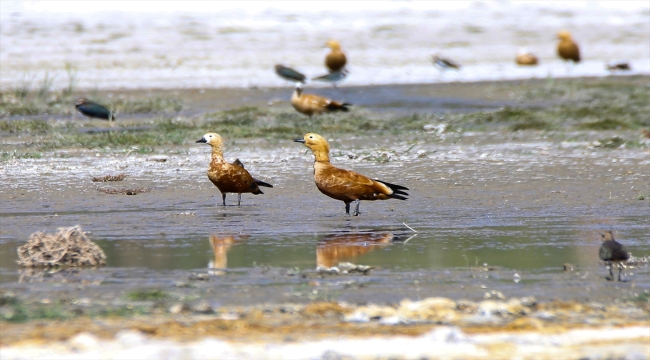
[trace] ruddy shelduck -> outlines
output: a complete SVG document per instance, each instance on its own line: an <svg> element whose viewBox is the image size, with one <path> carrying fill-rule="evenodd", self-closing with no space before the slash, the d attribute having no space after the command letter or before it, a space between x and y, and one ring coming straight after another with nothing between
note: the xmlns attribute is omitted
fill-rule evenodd
<svg viewBox="0 0 650 360"><path fill-rule="evenodd" d="M529 52L525 49L521 49L518 53L515 60L516 64L523 66L534 66L538 64L539 62L537 56Z"/></svg>
<svg viewBox="0 0 650 360"><path fill-rule="evenodd" d="M346 55L341 51L341 47L339 42L335 40L331 39L326 42L326 46L332 50L326 55L325 61L325 65L330 72L334 72L342 70L345 66L347 62Z"/></svg>
<svg viewBox="0 0 650 360"><path fill-rule="evenodd" d="M327 98L312 94L307 94L303 93L301 85L299 83L295 88L291 101L292 106L299 112L306 115L311 116L327 112L341 111L345 112L349 111L348 107L352 104L338 102Z"/></svg>
<svg viewBox="0 0 650 360"><path fill-rule="evenodd" d="M239 159L236 159L233 163L229 163L224 159L223 152L223 141L220 135L216 133L207 133L196 143L206 143L212 147L212 153L210 166L207 172L208 177L213 184L217 187L222 194L222 198L223 206L226 206L226 193L238 193L238 207L241 203L241 193L264 194L258 186L273 187L272 185L256 179L251 176Z"/></svg>
<svg viewBox="0 0 650 360"><path fill-rule="evenodd" d="M577 64L581 60L579 47L577 43L573 40L571 35L567 30L563 30L558 32L557 37L560 40L557 46L557 53L559 57L566 61L572 61Z"/></svg>
<svg viewBox="0 0 650 360"><path fill-rule="evenodd" d="M619 268L618 281L621 281L621 274L622 268L620 263L629 260L629 254L626 248L620 243L615 240L612 231L607 231L600 234L603 241L599 250L599 258L606 263L608 263L610 276L607 280L613 280L613 273L612 271L613 263L617 264Z"/></svg>
<svg viewBox="0 0 650 360"><path fill-rule="evenodd" d="M391 184L377 179L371 179L361 174L348 170L338 168L333 166L330 162L329 155L330 147L328 141L320 135L313 133L308 133L302 138L293 140L304 144L312 151L315 158L314 167L314 178L317 188L324 194L334 199L343 201L345 204L346 215L349 216L350 204L355 203L353 215L358 217L359 211L359 205L361 200L384 200L391 199L407 200L408 193L404 192L409 189L403 186Z"/></svg>

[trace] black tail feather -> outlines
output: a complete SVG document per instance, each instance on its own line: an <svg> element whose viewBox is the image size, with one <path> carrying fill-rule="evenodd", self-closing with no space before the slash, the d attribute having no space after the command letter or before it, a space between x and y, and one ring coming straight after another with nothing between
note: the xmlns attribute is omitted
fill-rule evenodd
<svg viewBox="0 0 650 360"><path fill-rule="evenodd" d="M391 198L401 199L402 200L406 200L406 198L399 195L409 196L409 194L405 191L403 190L409 190L409 188L399 185L389 183L377 179L373 179L387 186L392 190L393 190L393 194L390 195Z"/></svg>
<svg viewBox="0 0 650 360"><path fill-rule="evenodd" d="M272 188L273 187L272 185L262 181L254 178L255 179L253 179L258 186L268 187Z"/></svg>

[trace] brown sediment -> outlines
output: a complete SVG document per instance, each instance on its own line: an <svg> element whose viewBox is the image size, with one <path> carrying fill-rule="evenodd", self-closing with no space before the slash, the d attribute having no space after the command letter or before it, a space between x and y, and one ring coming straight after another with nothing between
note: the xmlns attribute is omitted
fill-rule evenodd
<svg viewBox="0 0 650 360"><path fill-rule="evenodd" d="M603 327L622 328L640 326L647 326L650 315L648 310L635 313L633 305L588 306L575 302L550 302L529 306L530 314L494 314L492 321L480 324L474 323L478 310L468 312L455 307L448 309L453 316L450 321L430 320L414 320L424 313L417 312L402 318L403 323L391 324L380 323L379 319L360 322L354 321L345 321L345 317L364 307L330 302L316 302L310 304L220 308L215 315L165 315L128 318L98 318L82 317L65 321L35 321L22 324L4 323L0 341L0 346L17 345L35 345L58 341L64 341L82 332L91 333L100 338L109 339L123 329L137 330L149 337L187 342L207 337L223 338L229 341L280 341L285 342L314 340L337 337L358 338L378 336L417 336L422 335L441 325L458 326L465 334L476 334L534 332L541 334L560 334L571 329L591 329ZM411 306L431 299L418 302L402 302L400 307L384 306L375 306L383 311L390 309L400 311L401 306ZM536 314L539 309L553 315L553 319L542 319ZM455 302L444 298L432 298L444 307ZM511 299L507 302L498 302L500 307L518 302ZM487 306L486 302L480 302L479 307ZM421 310L427 313L431 308Z"/></svg>
<svg viewBox="0 0 650 360"><path fill-rule="evenodd" d="M137 194L149 192L152 189L148 188L119 188L121 189L113 188L99 188L96 190L112 195L137 195Z"/></svg>

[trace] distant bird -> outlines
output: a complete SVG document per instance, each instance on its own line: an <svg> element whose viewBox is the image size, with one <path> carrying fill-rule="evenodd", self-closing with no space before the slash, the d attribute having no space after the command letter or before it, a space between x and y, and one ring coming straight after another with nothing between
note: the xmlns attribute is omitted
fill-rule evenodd
<svg viewBox="0 0 650 360"><path fill-rule="evenodd" d="M436 54L432 56L432 61L434 65L435 66L441 70L453 69L460 70L461 66L461 65L449 59L447 59L443 58Z"/></svg>
<svg viewBox="0 0 650 360"><path fill-rule="evenodd" d="M292 106L300 113L310 116L317 115L326 112L331 112L340 111L347 112L349 111L348 106L352 105L348 103L343 103L312 94L305 94L302 92L302 88L299 83L295 88L291 101Z"/></svg>
<svg viewBox="0 0 650 360"><path fill-rule="evenodd" d="M346 55L341 51L341 47L339 42L335 40L331 39L327 41L326 46L332 50L326 55L325 61L325 65L330 72L334 72L342 70L345 66L347 62Z"/></svg>
<svg viewBox="0 0 650 360"><path fill-rule="evenodd" d="M97 103L84 98L79 98L76 102L75 107L81 114L90 118L96 118L103 119L111 121L115 121L115 117L112 112L112 111L104 106Z"/></svg>
<svg viewBox="0 0 650 360"><path fill-rule="evenodd" d="M293 69L280 64L276 64L275 67L275 71L277 75L284 79L289 81L300 82L304 83L306 80L306 76L303 74Z"/></svg>
<svg viewBox="0 0 650 360"><path fill-rule="evenodd" d="M293 140L304 144L311 150L315 158L314 167L314 178L317 188L324 194L334 199L344 201L346 214L349 216L350 204L354 202L355 208L353 213L354 217L359 215L359 210L360 200L386 200L391 198L402 200L407 200L408 193L404 192L409 189L403 186L391 184L377 179L371 179L361 174L348 170L338 168L331 165L329 158L330 147L326 139L319 135L314 133L307 133L303 138Z"/></svg>
<svg viewBox="0 0 650 360"><path fill-rule="evenodd" d="M559 57L566 61L572 61L576 63L580 62L581 58L578 44L574 42L570 33L566 30L558 31L557 37L560 41L557 45L557 52Z"/></svg>
<svg viewBox="0 0 650 360"><path fill-rule="evenodd" d="M533 66L538 65L538 57L533 54L529 52L525 49L521 49L518 53L515 60L518 65L527 66Z"/></svg>
<svg viewBox="0 0 650 360"><path fill-rule="evenodd" d="M607 70L614 71L620 70L622 71L626 71L631 70L631 66L628 62L624 62L620 61L622 62L613 62L606 64L606 66Z"/></svg>
<svg viewBox="0 0 650 360"><path fill-rule="evenodd" d="M311 79L314 81L321 81L330 82L336 88L337 84L346 78L348 74L348 70L342 69L344 70L335 71L328 74L324 75L314 78Z"/></svg>
<svg viewBox="0 0 650 360"><path fill-rule="evenodd" d="M613 262L617 264L619 268L618 281L621 281L621 273L622 269L620 263L629 259L629 253L623 245L615 240L611 231L607 231L600 234L603 241L599 250L599 258L604 262L608 263L610 276L607 280L613 280L613 274L612 270Z"/></svg>
<svg viewBox="0 0 650 360"><path fill-rule="evenodd" d="M222 194L222 198L223 206L226 206L226 193L238 193L238 206L241 206L241 193L264 194L258 186L273 187L272 185L256 179L251 176L239 159L237 159L232 163L227 163L223 156L223 142L221 136L216 133L207 133L199 140L195 143L206 143L212 147L212 153L210 165L207 173L210 180L219 190Z"/></svg>

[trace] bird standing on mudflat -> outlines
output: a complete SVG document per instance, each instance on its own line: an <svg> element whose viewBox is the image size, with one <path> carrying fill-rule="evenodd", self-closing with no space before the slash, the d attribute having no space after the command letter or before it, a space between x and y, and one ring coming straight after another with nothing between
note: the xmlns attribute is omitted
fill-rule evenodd
<svg viewBox="0 0 650 360"><path fill-rule="evenodd" d="M346 55L341 51L341 47L339 42L335 40L331 39L327 41L326 46L332 50L326 55L325 61L325 65L330 72L334 72L342 70L345 66L347 62Z"/></svg>
<svg viewBox="0 0 650 360"><path fill-rule="evenodd" d="M299 83L295 88L291 101L292 106L300 113L310 116L317 115L326 112L331 112L338 111L349 112L348 106L352 104L338 102L327 98L312 94L305 94L302 92L302 88Z"/></svg>
<svg viewBox="0 0 650 360"><path fill-rule="evenodd" d="M563 30L558 32L557 37L560 41L557 45L557 53L560 58L566 61L572 61L577 64L581 60L579 47L577 43L573 40L571 35L567 30Z"/></svg>
<svg viewBox="0 0 650 360"><path fill-rule="evenodd" d="M314 81L322 81L329 82L334 86L332 87L337 87L338 83L346 78L348 74L348 71L344 69L344 70L337 71L331 72L328 74L313 78L311 79Z"/></svg>
<svg viewBox="0 0 650 360"><path fill-rule="evenodd" d="M75 107L79 112L81 114L90 118L96 118L103 119L111 121L115 120L115 118L110 110L104 106L97 103L84 98L79 98L76 102Z"/></svg>
<svg viewBox="0 0 650 360"><path fill-rule="evenodd" d="M304 83L306 80L306 76L303 74L293 69L280 64L275 65L275 73L284 79L289 81L300 82Z"/></svg>
<svg viewBox="0 0 650 360"><path fill-rule="evenodd" d="M331 165L329 158L330 147L326 139L319 135L314 133L308 133L301 139L296 139L293 141L305 144L312 152L315 158L314 167L314 178L317 188L324 194L334 199L343 201L345 204L346 215L349 216L350 204L355 203L353 215L358 217L359 213L360 200L383 200L392 199L407 200L408 193L404 192L409 189L403 186L391 184L377 179L371 179L361 174L348 170L338 168Z"/></svg>
<svg viewBox="0 0 650 360"><path fill-rule="evenodd" d="M241 193L264 194L258 186L273 187L272 185L256 179L252 177L241 162L237 159L232 163L228 163L223 156L223 142L221 136L216 133L207 133L199 140L195 143L206 143L212 147L212 153L210 165L207 173L210 180L219 190L222 194L222 198L223 206L226 206L226 193L238 193L238 206L241 206Z"/></svg>
<svg viewBox="0 0 650 360"><path fill-rule="evenodd" d="M603 241L599 250L599 258L604 262L608 263L610 276L607 280L613 280L613 274L612 270L613 262L617 264L619 268L618 281L621 281L621 274L622 268L620 263L629 260L629 254L625 247L614 239L612 231L608 231L600 234Z"/></svg>
<svg viewBox="0 0 650 360"><path fill-rule="evenodd" d="M432 57L432 61L434 65L435 66L442 70L453 69L460 70L461 66L461 65L449 59L447 59L443 58L438 55L433 55Z"/></svg>

